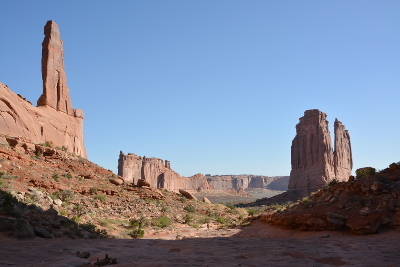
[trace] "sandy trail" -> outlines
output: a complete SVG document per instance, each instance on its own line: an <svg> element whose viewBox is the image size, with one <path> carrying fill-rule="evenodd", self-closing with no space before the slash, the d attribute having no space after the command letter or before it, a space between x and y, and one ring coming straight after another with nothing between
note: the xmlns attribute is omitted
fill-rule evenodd
<svg viewBox="0 0 400 267"><path fill-rule="evenodd" d="M254 222L251 226L240 229L225 230L191 229L181 229L185 232L172 233L157 236L153 239L101 239L93 240L81 239L77 240L67 239L47 239L19 240L7 238L0 238L0 266L81 266L86 263L94 263L97 258L103 258L106 253L110 256L118 259L118 264L114 266L240 266L400 266L400 231L393 230L373 235L358 236L343 232L332 231L316 232L304 232L293 230L285 230L270 226L261 222ZM75 254L77 250L90 252L91 256L87 260L78 258ZM177 234L181 236L200 236L179 240L164 240L168 238L175 239ZM320 238L324 234L330 234L328 238Z"/></svg>

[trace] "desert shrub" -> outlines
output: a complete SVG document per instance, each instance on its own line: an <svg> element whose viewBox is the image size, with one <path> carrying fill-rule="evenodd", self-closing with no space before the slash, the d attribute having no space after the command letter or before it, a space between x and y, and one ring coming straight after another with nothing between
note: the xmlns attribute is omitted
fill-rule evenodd
<svg viewBox="0 0 400 267"><path fill-rule="evenodd" d="M201 224L210 223L211 219L211 218L207 216L202 216L204 217L199 218L198 222Z"/></svg>
<svg viewBox="0 0 400 267"><path fill-rule="evenodd" d="M160 216L154 219L153 219L156 225L157 226L161 228L165 228L171 225L173 221L164 214Z"/></svg>
<svg viewBox="0 0 400 267"><path fill-rule="evenodd" d="M248 214L251 216L257 215L259 212L259 210L251 208L249 209L248 210Z"/></svg>
<svg viewBox="0 0 400 267"><path fill-rule="evenodd" d="M53 173L52 179L56 181L57 182L58 182L60 178L56 172L54 175Z"/></svg>
<svg viewBox="0 0 400 267"><path fill-rule="evenodd" d="M3 178L0 177L0 188L4 186L5 184L5 180L4 182Z"/></svg>
<svg viewBox="0 0 400 267"><path fill-rule="evenodd" d="M366 168L357 169L356 172L356 178L358 179L363 178L370 175L374 175L376 173L376 169L371 167L364 167Z"/></svg>
<svg viewBox="0 0 400 267"><path fill-rule="evenodd" d="M51 143L49 141L45 141L47 142L41 144L42 146L47 147L51 147Z"/></svg>
<svg viewBox="0 0 400 267"><path fill-rule="evenodd" d="M181 202L184 203L187 201L187 198L184 196L181 197Z"/></svg>
<svg viewBox="0 0 400 267"><path fill-rule="evenodd" d="M104 195L95 195L93 198L96 200L100 200L101 202L105 202L106 200L106 196Z"/></svg>
<svg viewBox="0 0 400 267"><path fill-rule="evenodd" d="M163 212L169 212L170 210L168 206L163 206L161 210Z"/></svg>
<svg viewBox="0 0 400 267"><path fill-rule="evenodd" d="M218 217L216 220L217 222L221 224L225 224L227 222L226 218L222 217Z"/></svg>
<svg viewBox="0 0 400 267"><path fill-rule="evenodd" d="M69 189L65 190L63 190L59 192L59 198L63 201L68 202L73 199L74 199L75 196L73 191Z"/></svg>
<svg viewBox="0 0 400 267"><path fill-rule="evenodd" d="M195 213L196 211L195 207L192 205L188 205L184 207L184 211L185 210L190 213Z"/></svg>
<svg viewBox="0 0 400 267"><path fill-rule="evenodd" d="M98 234L99 238L107 238L109 235L106 229L100 229L102 230L98 230Z"/></svg>
<svg viewBox="0 0 400 267"><path fill-rule="evenodd" d="M74 177L70 174L72 173L66 173L65 176L66 178L71 179Z"/></svg>
<svg viewBox="0 0 400 267"><path fill-rule="evenodd" d="M132 237L133 238L142 238L144 237L144 233L145 233L143 229L137 229L133 230L129 232L128 231L128 235Z"/></svg>
<svg viewBox="0 0 400 267"><path fill-rule="evenodd" d="M90 188L90 193L93 194L97 194L98 190L98 188L97 187L94 187Z"/></svg>
<svg viewBox="0 0 400 267"><path fill-rule="evenodd" d="M194 220L194 216L190 214L186 214L185 217L185 223L188 224L192 223Z"/></svg>
<svg viewBox="0 0 400 267"><path fill-rule="evenodd" d="M96 228L97 227L93 224L91 223L84 223L86 224L81 224L80 227L85 230L89 232L95 232Z"/></svg>
<svg viewBox="0 0 400 267"><path fill-rule="evenodd" d="M54 148L57 150L61 150L61 147L57 146Z"/></svg>
<svg viewBox="0 0 400 267"><path fill-rule="evenodd" d="M131 219L129 222L129 227L132 228L139 228L141 229L145 227L147 222L147 220L143 217L139 218L141 219Z"/></svg>
<svg viewBox="0 0 400 267"><path fill-rule="evenodd" d="M36 150L35 154L38 159L40 159L42 156L42 152L40 150Z"/></svg>
<svg viewBox="0 0 400 267"><path fill-rule="evenodd" d="M327 185L329 187L333 186L339 183L340 182L336 179L334 179L330 181Z"/></svg>
<svg viewBox="0 0 400 267"><path fill-rule="evenodd" d="M53 200L55 200L59 198L59 192L57 191L54 192L49 195Z"/></svg>
<svg viewBox="0 0 400 267"><path fill-rule="evenodd" d="M5 180L11 180L15 179L15 176L10 174L11 173L9 173L2 171L0 173L0 178L4 179Z"/></svg>
<svg viewBox="0 0 400 267"><path fill-rule="evenodd" d="M236 208L233 204L229 203L227 203L226 206L231 209L231 210Z"/></svg>
<svg viewBox="0 0 400 267"><path fill-rule="evenodd" d="M67 147L63 146L62 145L62 149L61 147L62 151L67 151L69 149Z"/></svg>
<svg viewBox="0 0 400 267"><path fill-rule="evenodd" d="M77 203L79 204L76 204L73 208L73 210L78 217L79 215L79 217L85 214L86 213L85 211L85 207L81 204Z"/></svg>

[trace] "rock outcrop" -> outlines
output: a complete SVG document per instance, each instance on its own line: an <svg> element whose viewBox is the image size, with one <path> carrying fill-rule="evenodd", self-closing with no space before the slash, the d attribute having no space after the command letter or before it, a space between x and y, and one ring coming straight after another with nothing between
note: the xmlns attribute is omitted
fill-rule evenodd
<svg viewBox="0 0 400 267"><path fill-rule="evenodd" d="M83 128L83 111L78 109L72 109L68 88L66 87L63 60L62 42L59 38L59 32L56 23L49 21L45 27L45 39L43 43L43 53L42 68L45 72L43 75L43 94L38 101L38 107L34 107L31 103L21 96L14 93L5 85L0 82L0 133L12 136L19 136L25 138L33 143L38 143L51 142L54 147L65 147L69 151L86 158L87 157L84 143Z"/></svg>
<svg viewBox="0 0 400 267"><path fill-rule="evenodd" d="M178 193L181 190L185 190L189 192L197 192L211 189L205 176L201 174L197 174L191 177L183 177L171 169L170 163L169 161L156 158L149 158L138 156L133 153L128 153L126 156L121 150L118 162L118 174L123 178L125 182L130 183L137 184L139 179L145 180L151 187L161 189L167 189Z"/></svg>
<svg viewBox="0 0 400 267"><path fill-rule="evenodd" d="M60 33L58 25L53 21L48 21L44 28L44 33L45 37L42 44L42 69L43 89L43 93L38 100L37 105L40 106L48 106L57 110L68 114L74 117L74 110L72 107L69 91L66 82L66 76L64 66L63 42L60 38Z"/></svg>
<svg viewBox="0 0 400 267"><path fill-rule="evenodd" d="M304 115L296 126L296 136L292 142L291 153L291 158L292 168L288 187L290 191L295 191L302 196L306 196L315 191L325 186L329 182L334 179L341 181L346 181L351 174L352 162L350 139L348 132L340 122L336 119L335 126L335 151L332 150L332 143L327 121L326 114L315 109L305 111Z"/></svg>

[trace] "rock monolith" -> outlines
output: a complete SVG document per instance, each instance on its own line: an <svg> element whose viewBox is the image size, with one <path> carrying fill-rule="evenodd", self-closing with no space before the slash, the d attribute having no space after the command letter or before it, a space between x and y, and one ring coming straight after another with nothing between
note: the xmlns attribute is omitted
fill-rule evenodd
<svg viewBox="0 0 400 267"><path fill-rule="evenodd" d="M300 196L307 196L312 192L316 191L321 188L334 179L341 181L347 180L351 174L352 162L350 139L348 132L340 122L336 119L335 126L335 151L332 150L332 142L328 126L327 115L319 110L315 109L305 111L304 115L296 126L296 136L292 142L291 153L291 161L292 167L288 189L293 192L297 192Z"/></svg>

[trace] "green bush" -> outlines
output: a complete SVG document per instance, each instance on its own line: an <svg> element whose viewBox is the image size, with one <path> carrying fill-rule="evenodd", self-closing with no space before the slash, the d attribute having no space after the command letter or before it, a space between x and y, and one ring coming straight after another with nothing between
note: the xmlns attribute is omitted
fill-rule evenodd
<svg viewBox="0 0 400 267"><path fill-rule="evenodd" d="M339 183L340 182L336 179L334 179L330 181L327 185L329 187L333 186Z"/></svg>
<svg viewBox="0 0 400 267"><path fill-rule="evenodd" d="M163 206L161 210L163 212L169 212L170 210L168 206Z"/></svg>
<svg viewBox="0 0 400 267"><path fill-rule="evenodd" d="M105 202L106 200L106 196L104 195L95 195L93 198L96 200L100 200L101 202Z"/></svg>
<svg viewBox="0 0 400 267"><path fill-rule="evenodd" d="M185 210L190 213L195 213L196 211L195 207L192 205L188 205L184 207L184 211Z"/></svg>
<svg viewBox="0 0 400 267"><path fill-rule="evenodd" d="M68 202L73 199L75 198L74 192L72 190L68 189L67 190L63 190L58 193L59 198L63 201Z"/></svg>
<svg viewBox="0 0 400 267"><path fill-rule="evenodd" d="M133 238L143 238L144 236L144 230L142 229L136 229L134 230L133 230L129 232L128 231L128 235L132 237Z"/></svg>
<svg viewBox="0 0 400 267"><path fill-rule="evenodd" d="M98 190L98 188L97 187L93 187L90 189L90 193L93 194L97 194Z"/></svg>
<svg viewBox="0 0 400 267"><path fill-rule="evenodd" d="M193 215L189 214L186 214L185 217L185 223L188 224L192 223L194 220L194 219Z"/></svg>
<svg viewBox="0 0 400 267"><path fill-rule="evenodd" d="M248 210L248 214L251 216L256 215L259 213L259 210L255 209L252 209L252 208Z"/></svg>
<svg viewBox="0 0 400 267"><path fill-rule="evenodd" d="M143 217L139 219L131 219L129 223L129 227L132 228L139 228L141 229L145 227L147 222L147 220Z"/></svg>
<svg viewBox="0 0 400 267"><path fill-rule="evenodd" d="M47 147L51 147L51 143L48 141L44 143L43 142L42 146Z"/></svg>
<svg viewBox="0 0 400 267"><path fill-rule="evenodd" d="M222 217L218 217L216 220L217 222L221 224L225 224L227 222L226 218Z"/></svg>
<svg viewBox="0 0 400 267"><path fill-rule="evenodd" d="M160 217L154 219L154 221L156 225L157 226L161 228L165 228L171 225L173 221L164 214L162 216L158 216Z"/></svg>
<svg viewBox="0 0 400 267"><path fill-rule="evenodd" d="M66 173L65 176L66 178L71 179L74 177L70 174L72 173Z"/></svg>
<svg viewBox="0 0 400 267"><path fill-rule="evenodd" d="M63 146L62 145L62 149L61 147L62 151L67 151L69 149L67 147Z"/></svg>
<svg viewBox="0 0 400 267"><path fill-rule="evenodd" d="M54 173L52 177L53 179L54 180L57 182L59 182L60 177L59 177L57 173L55 173L55 175Z"/></svg>
<svg viewBox="0 0 400 267"><path fill-rule="evenodd" d="M364 167L366 168L357 169L356 172L356 178L358 179L363 178L370 175L374 175L376 173L376 169L371 167Z"/></svg>

